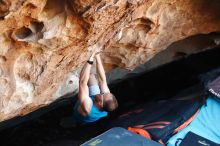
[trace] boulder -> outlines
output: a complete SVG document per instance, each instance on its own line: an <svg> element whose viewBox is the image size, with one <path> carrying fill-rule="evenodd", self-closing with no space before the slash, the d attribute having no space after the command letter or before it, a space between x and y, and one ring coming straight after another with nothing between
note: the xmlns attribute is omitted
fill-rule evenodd
<svg viewBox="0 0 220 146"><path fill-rule="evenodd" d="M79 72L82 66L88 58L90 52L88 48L97 43L101 44L103 47L102 59L108 74L109 83L124 78L130 74L143 72L169 62L203 50L210 49L220 44L219 34L220 28L220 4L218 0L207 1L207 0L141 0L36 0L2 0L0 3L0 103L0 122L18 116L22 116L35 110L48 105L65 95L69 94L73 95L77 93Z"/></svg>

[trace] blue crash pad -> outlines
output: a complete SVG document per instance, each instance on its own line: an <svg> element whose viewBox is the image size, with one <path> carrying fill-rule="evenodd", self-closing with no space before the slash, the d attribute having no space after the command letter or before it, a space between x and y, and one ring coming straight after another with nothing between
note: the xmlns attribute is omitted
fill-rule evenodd
<svg viewBox="0 0 220 146"><path fill-rule="evenodd" d="M92 139L81 145L82 146L162 146L162 145L156 142L145 138L135 133L129 131L123 128L117 127L115 127Z"/></svg>

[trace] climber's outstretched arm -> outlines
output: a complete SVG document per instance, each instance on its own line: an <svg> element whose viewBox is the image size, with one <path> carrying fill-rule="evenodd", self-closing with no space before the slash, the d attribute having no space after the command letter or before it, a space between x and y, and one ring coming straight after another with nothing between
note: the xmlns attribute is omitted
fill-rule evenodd
<svg viewBox="0 0 220 146"><path fill-rule="evenodd" d="M91 67L92 65L87 62L86 62L81 71L79 79L79 88L78 99L80 103L82 109L85 114L89 113L91 108L92 102L90 98L89 97L89 93L87 84L89 79ZM89 59L90 62L91 60L91 63L94 59L95 53L97 52L93 52Z"/></svg>
<svg viewBox="0 0 220 146"><path fill-rule="evenodd" d="M96 57L96 68L99 79L99 82L102 94L103 93L110 93L110 91L108 87L106 77L104 68L102 62L100 55L101 54L98 54L94 57Z"/></svg>

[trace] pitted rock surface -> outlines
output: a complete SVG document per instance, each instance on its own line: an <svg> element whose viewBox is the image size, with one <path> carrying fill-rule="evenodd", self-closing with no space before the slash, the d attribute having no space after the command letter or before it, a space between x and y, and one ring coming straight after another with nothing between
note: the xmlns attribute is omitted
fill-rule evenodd
<svg viewBox="0 0 220 146"><path fill-rule="evenodd" d="M204 34L208 34L212 32L220 32L220 4L218 0L206 1L208 0L197 0L195 1L187 0L96 0L2 0L0 3L0 102L0 122L18 116L24 115L49 104L66 94L73 92L77 93L78 81L79 73L80 69L90 53L88 47L98 43L104 46L102 56L105 67L109 72L117 67L121 68L131 70L148 61L174 43L195 35ZM219 40L212 39L210 45L219 44ZM180 52L175 54L177 57L185 54ZM196 47L203 49L203 45ZM191 49L188 54L193 53Z"/></svg>

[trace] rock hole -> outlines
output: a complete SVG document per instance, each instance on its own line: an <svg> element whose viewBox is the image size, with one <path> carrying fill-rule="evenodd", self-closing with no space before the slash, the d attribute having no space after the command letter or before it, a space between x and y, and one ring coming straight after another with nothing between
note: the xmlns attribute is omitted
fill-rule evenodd
<svg viewBox="0 0 220 146"><path fill-rule="evenodd" d="M40 32L41 32L44 26L43 22L31 22L30 27L31 31L35 33Z"/></svg>
<svg viewBox="0 0 220 146"><path fill-rule="evenodd" d="M113 3L115 4L120 0L113 0Z"/></svg>
<svg viewBox="0 0 220 146"><path fill-rule="evenodd" d="M147 33L151 30L153 23L153 22L146 18L138 18L131 22L131 24L127 27L123 28L121 32L118 35L119 43L122 44L134 44L138 46L144 46L146 41L145 40Z"/></svg>
<svg viewBox="0 0 220 146"><path fill-rule="evenodd" d="M71 80L70 79L69 84L73 84L73 81Z"/></svg>
<svg viewBox="0 0 220 146"><path fill-rule="evenodd" d="M7 61L6 57L1 55L0 56L0 63L3 63Z"/></svg>
<svg viewBox="0 0 220 146"><path fill-rule="evenodd" d="M143 18L139 18L137 19L133 22L133 26L134 24L136 29L140 29L145 28L146 31L147 29L147 33L151 28L151 26L153 23L151 20Z"/></svg>
<svg viewBox="0 0 220 146"><path fill-rule="evenodd" d="M51 19L58 14L64 12L65 10L65 8L66 0L47 0L47 2L44 8L43 7L43 11L42 13L49 19Z"/></svg>
<svg viewBox="0 0 220 146"><path fill-rule="evenodd" d="M5 16L9 13L9 8L11 4L8 0L0 0L0 16L1 20L3 20Z"/></svg>
<svg viewBox="0 0 220 146"><path fill-rule="evenodd" d="M26 27L21 27L21 28L15 31L15 37L18 39L24 39L31 35L32 33L31 29Z"/></svg>
<svg viewBox="0 0 220 146"><path fill-rule="evenodd" d="M26 7L28 7L30 9L36 9L38 7L32 3L28 3L27 5L26 3Z"/></svg>
<svg viewBox="0 0 220 146"><path fill-rule="evenodd" d="M18 76L22 79L26 81L30 81L31 78L30 75L25 72L18 72Z"/></svg>
<svg viewBox="0 0 220 146"><path fill-rule="evenodd" d="M20 41L33 42L37 42L41 37L42 39L43 35L42 31L44 27L44 26L43 22L41 22L33 21L33 23L32 21L28 27L24 26L19 29L15 30L12 37L16 40Z"/></svg>

